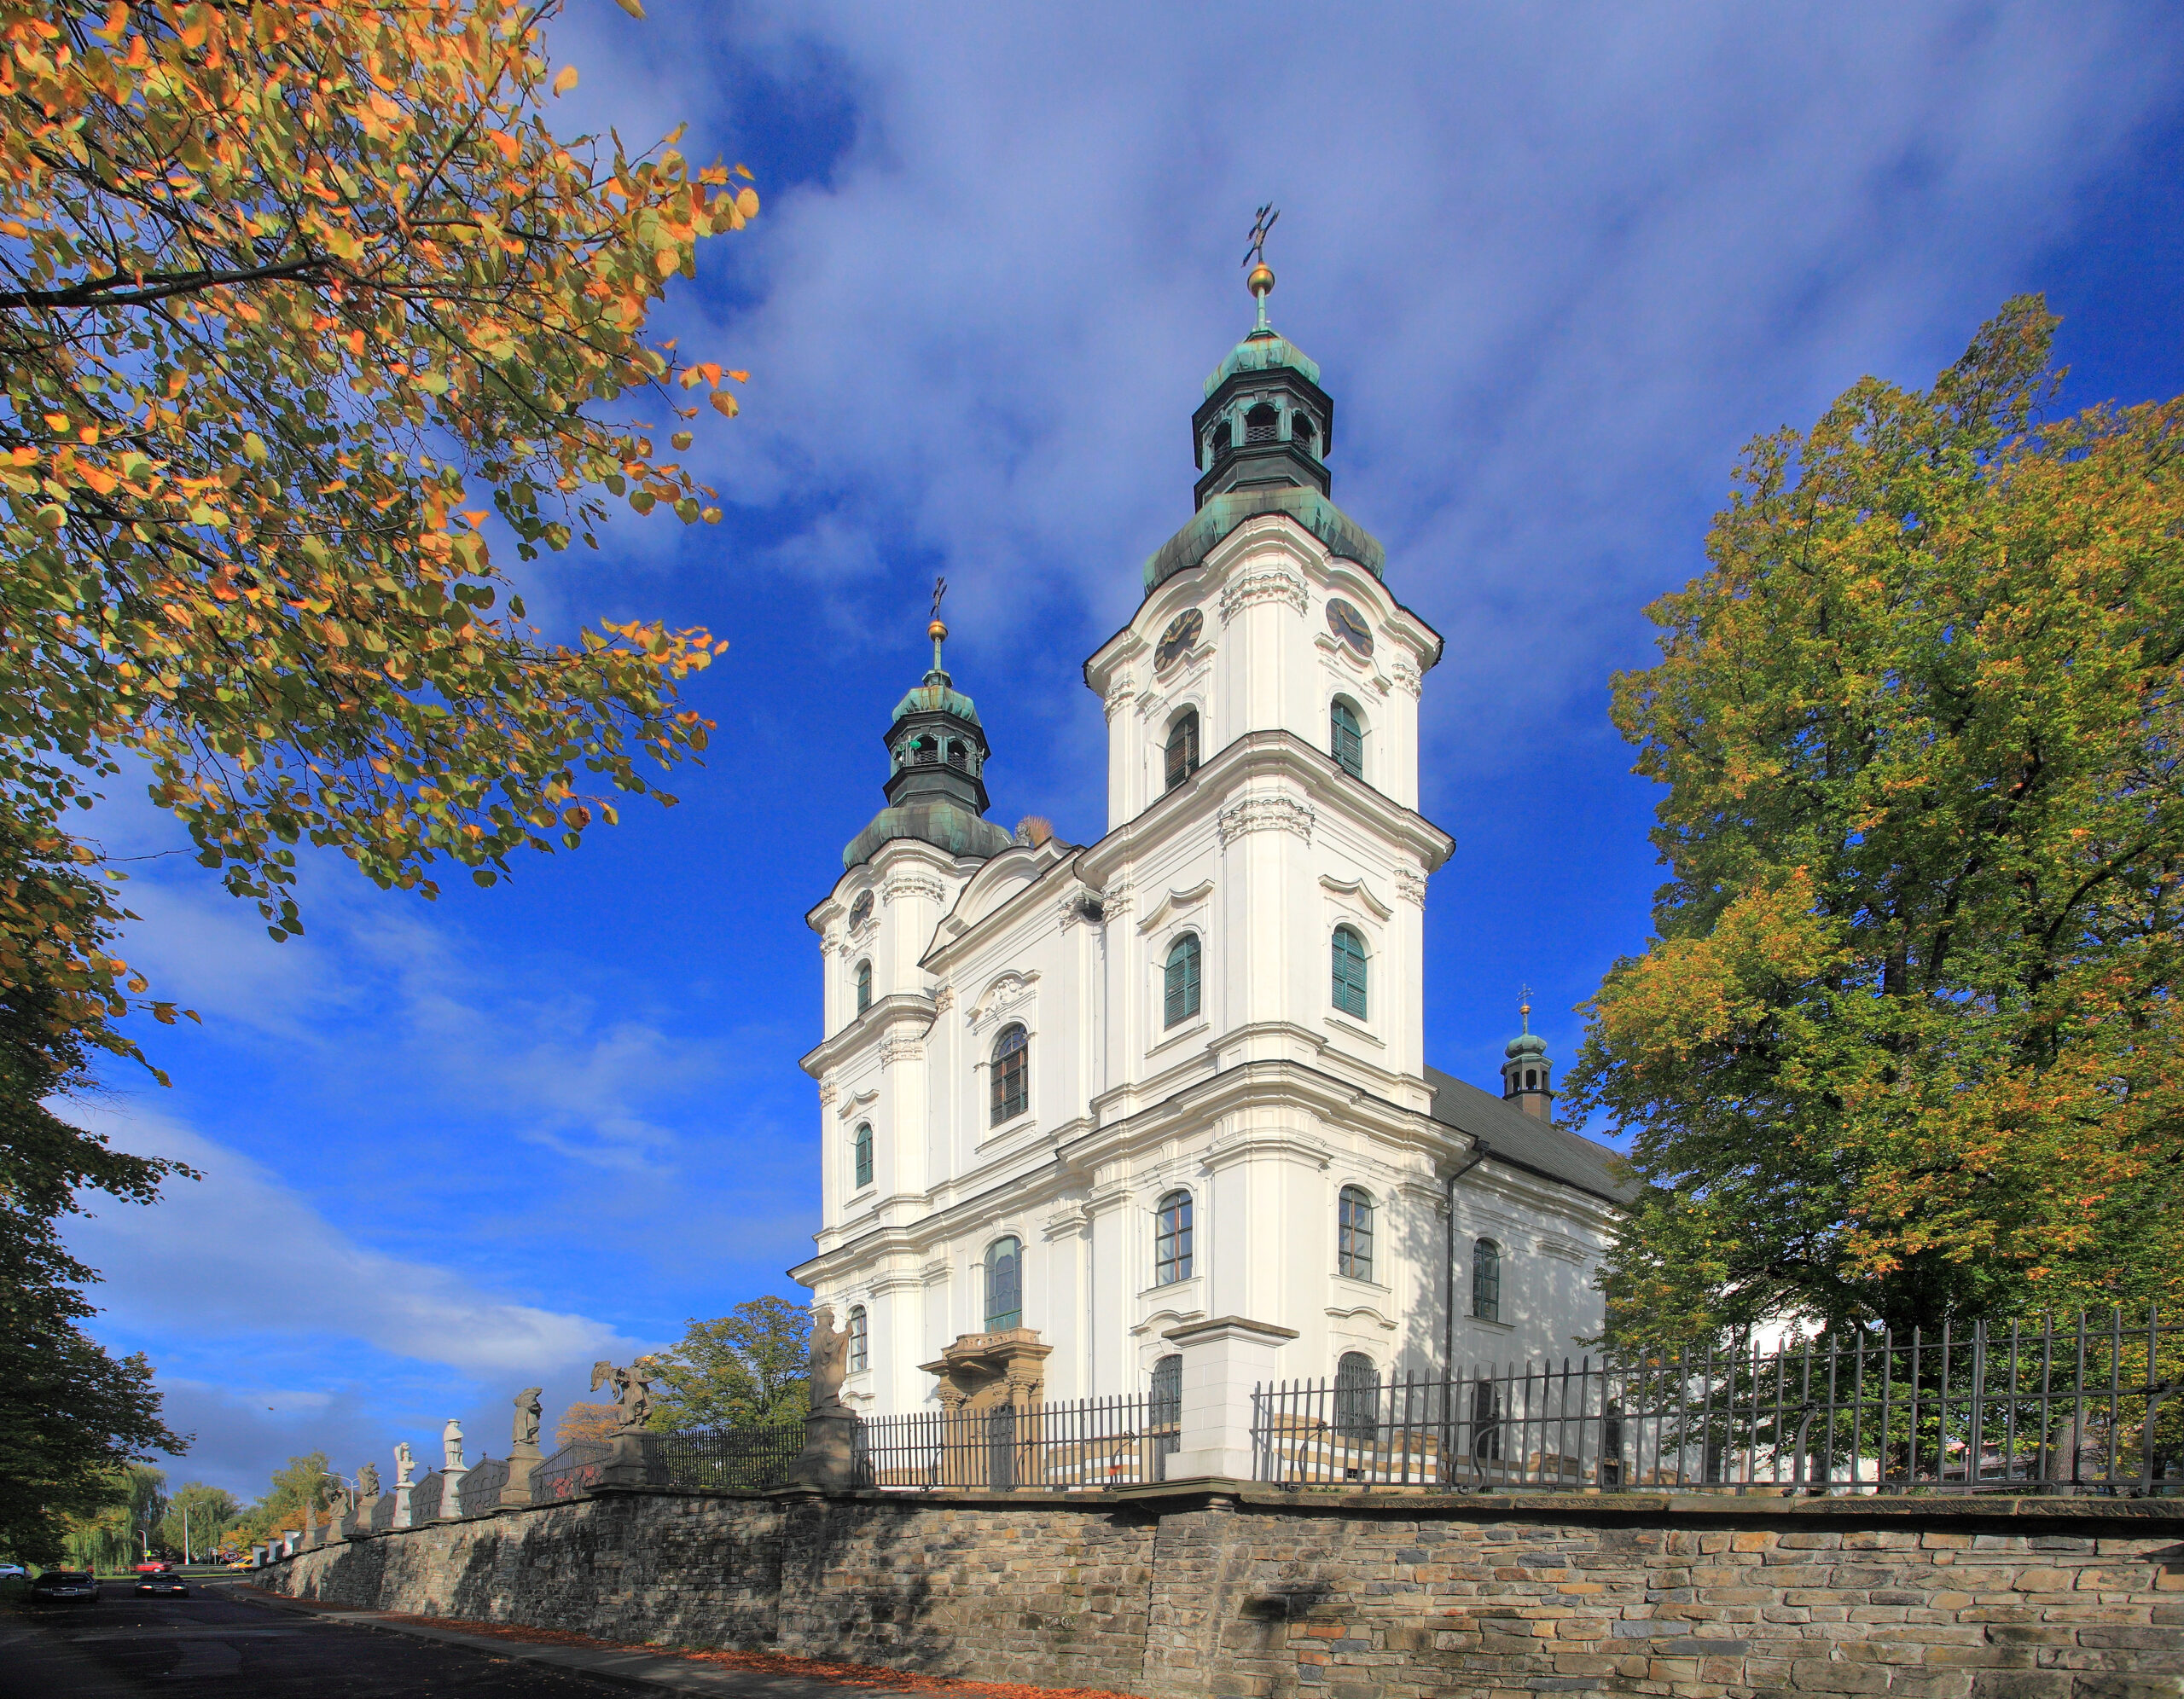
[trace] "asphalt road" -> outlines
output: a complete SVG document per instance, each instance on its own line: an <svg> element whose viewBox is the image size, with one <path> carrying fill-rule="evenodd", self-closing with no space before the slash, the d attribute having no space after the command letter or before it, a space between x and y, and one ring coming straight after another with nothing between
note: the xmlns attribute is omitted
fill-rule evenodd
<svg viewBox="0 0 2184 1699"><path fill-rule="evenodd" d="M302 1615L256 1602L197 1592L182 1599L139 1599L120 1585L107 1583L96 1605L17 1609L0 1616L0 1699L122 1699L150 1693L235 1699L415 1699L415 1696L446 1696L446 1699L597 1699L614 1690L579 1674Z"/></svg>

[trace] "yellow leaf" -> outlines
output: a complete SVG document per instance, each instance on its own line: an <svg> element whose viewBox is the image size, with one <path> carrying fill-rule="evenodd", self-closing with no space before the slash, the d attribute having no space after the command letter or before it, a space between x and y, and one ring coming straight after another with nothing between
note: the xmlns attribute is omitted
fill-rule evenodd
<svg viewBox="0 0 2184 1699"><path fill-rule="evenodd" d="M710 397L711 403L716 409L727 417L735 417L740 410L739 403L733 396L724 391L714 391Z"/></svg>
<svg viewBox="0 0 2184 1699"><path fill-rule="evenodd" d="M617 0L623 9L633 17L642 20L645 15L640 0Z"/></svg>
<svg viewBox="0 0 2184 1699"><path fill-rule="evenodd" d="M566 66L558 72L552 84L553 91L557 96L565 95L578 85L579 76L578 69L573 66Z"/></svg>

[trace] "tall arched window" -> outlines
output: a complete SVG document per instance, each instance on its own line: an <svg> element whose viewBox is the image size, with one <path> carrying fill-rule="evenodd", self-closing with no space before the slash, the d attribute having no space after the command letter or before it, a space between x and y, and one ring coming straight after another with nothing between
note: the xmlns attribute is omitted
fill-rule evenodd
<svg viewBox="0 0 2184 1699"><path fill-rule="evenodd" d="M852 1306L849 1312L846 1330L846 1371L850 1373L864 1372L868 1367L868 1328L867 1311L863 1306Z"/></svg>
<svg viewBox="0 0 2184 1699"><path fill-rule="evenodd" d="M1368 960L1363 941L1357 932L1348 925L1336 928L1332 939L1332 1000L1337 1010L1361 1018L1367 1018L1368 1009Z"/></svg>
<svg viewBox="0 0 2184 1699"><path fill-rule="evenodd" d="M1374 1205L1368 1194L1360 1186L1345 1186L1339 1196L1339 1239L1338 1273L1344 1277L1368 1281L1373 1278L1374 1240Z"/></svg>
<svg viewBox="0 0 2184 1699"><path fill-rule="evenodd" d="M1155 1429L1172 1429L1179 1424L1181 1414L1181 1376L1182 1360L1180 1354L1170 1354L1157 1360L1152 1372L1147 1424Z"/></svg>
<svg viewBox="0 0 2184 1699"><path fill-rule="evenodd" d="M1361 722L1354 708L1346 702L1337 700L1332 704L1330 713L1331 734L1330 751L1333 757L1346 773L1362 780L1362 737Z"/></svg>
<svg viewBox="0 0 2184 1699"><path fill-rule="evenodd" d="M856 971L856 1012L861 1015L869 1008L872 999L872 968L869 960L859 963Z"/></svg>
<svg viewBox="0 0 2184 1699"><path fill-rule="evenodd" d="M990 1244L985 1258L986 1279L985 1331L999 1331L1019 1327L1022 1319L1021 1244L1014 1237L1005 1237Z"/></svg>
<svg viewBox="0 0 2184 1699"><path fill-rule="evenodd" d="M1501 1250L1496 1241L1482 1238L1474 1243L1472 1255L1472 1313L1474 1318L1491 1322L1500 1322Z"/></svg>
<svg viewBox="0 0 2184 1699"><path fill-rule="evenodd" d="M855 1187L860 1189L871 1184L874 1177L874 1141L873 1130L868 1123L861 1123L856 1129L853 1145Z"/></svg>
<svg viewBox="0 0 2184 1699"><path fill-rule="evenodd" d="M1165 962L1164 994L1164 1026L1171 1027L1200 1012L1200 944L1196 936L1187 934L1178 938L1171 947Z"/></svg>
<svg viewBox="0 0 2184 1699"><path fill-rule="evenodd" d="M1165 749L1165 787L1170 791L1184 782L1199 765L1199 722L1196 710L1186 710L1172 723Z"/></svg>
<svg viewBox="0 0 2184 1699"><path fill-rule="evenodd" d="M1333 1389L1333 1425L1337 1435L1345 1439L1369 1441L1375 1437L1378 1424L1378 1377L1371 1359L1361 1352L1345 1353L1339 1360Z"/></svg>
<svg viewBox="0 0 2184 1699"><path fill-rule="evenodd" d="M1191 1279L1193 1269L1193 1200L1187 1190L1170 1192L1160 1199L1156 1209L1155 1284L1166 1284Z"/></svg>
<svg viewBox="0 0 2184 1699"><path fill-rule="evenodd" d="M992 1053L990 1097L990 1124L996 1126L1025 1112L1028 1105L1028 1034L1022 1025L1011 1025L1004 1029L996 1041Z"/></svg>

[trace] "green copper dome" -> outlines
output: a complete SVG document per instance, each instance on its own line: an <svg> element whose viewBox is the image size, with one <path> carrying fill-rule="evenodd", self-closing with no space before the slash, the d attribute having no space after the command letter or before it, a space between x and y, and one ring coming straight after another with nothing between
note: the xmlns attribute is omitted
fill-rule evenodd
<svg viewBox="0 0 2184 1699"><path fill-rule="evenodd" d="M952 688L945 674L928 673L923 683L910 689L896 706L891 716L891 724L915 713L944 713L978 726L980 722L973 699Z"/></svg>
<svg viewBox="0 0 2184 1699"><path fill-rule="evenodd" d="M1505 1049L1505 1055L1512 1058L1531 1056L1544 1056L1547 1050L1546 1041L1538 1035L1527 1032L1509 1041Z"/></svg>
<svg viewBox="0 0 2184 1699"><path fill-rule="evenodd" d="M1255 330L1232 350L1205 382L1203 393L1209 397L1229 378L1241 373L1286 368L1298 372L1316 386L1320 381L1320 369L1316 362L1287 339L1270 329Z"/></svg>

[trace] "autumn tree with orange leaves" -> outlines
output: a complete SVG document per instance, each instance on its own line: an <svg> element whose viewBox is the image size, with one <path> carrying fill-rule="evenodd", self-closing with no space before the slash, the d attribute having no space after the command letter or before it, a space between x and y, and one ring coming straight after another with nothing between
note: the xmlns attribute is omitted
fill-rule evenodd
<svg viewBox="0 0 2184 1699"><path fill-rule="evenodd" d="M1786 431L1747 449L1737 496L1711 531L1706 572L1648 611L1662 629L1658 664L1616 679L1614 715L1646 774L1667 786L1653 838L1670 871L1646 954L1618 964L1589 1006L1587 1046L1569 1081L1575 1104L1631 1132L1645 1195L1625 1224L1607 1273L1614 1331L1626 1339L1741 1331L1768 1319L1907 1326L2082 1305L2138 1304L2178 1292L2184 1248L2176 1201L2184 1139L2184 1028L2176 1006L2183 855L2184 400L2042 418L2059 386L2044 302L2018 298L1924 393L1863 379L1807 435Z"/></svg>
<svg viewBox="0 0 2184 1699"><path fill-rule="evenodd" d="M705 631L607 624L562 646L530 627L483 533L496 513L520 556L592 543L612 508L667 507L686 523L718 519L715 499L678 461L700 416L735 414L731 373L645 337L648 314L705 237L743 228L758 206L741 167L694 166L667 141L648 152L558 136L545 113L578 73L550 67L542 32L560 8L494 0L88 5L0 0L0 1205L32 1262L56 1267L50 1223L26 1202L89 1185L142 1198L160 1174L41 1115L44 1094L83 1082L96 1056L142 1054L119 1023L134 1002L167 1022L178 1012L116 954L122 895L80 812L104 786L140 783L187 827L200 859L282 939L302 929L293 892L301 844L338 850L380 884L431 894L447 864L490 885L519 851L572 847L625 795L667 797L656 777L705 746L706 722L677 703L677 687L717 647Z"/></svg>

